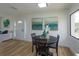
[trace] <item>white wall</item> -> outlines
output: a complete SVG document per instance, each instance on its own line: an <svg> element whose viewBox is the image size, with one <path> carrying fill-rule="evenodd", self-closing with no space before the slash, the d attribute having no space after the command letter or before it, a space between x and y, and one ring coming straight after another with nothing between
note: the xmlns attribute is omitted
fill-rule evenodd
<svg viewBox="0 0 79 59"><path fill-rule="evenodd" d="M41 35L43 31L38 30L36 31L32 30L32 25L31 20L32 18L45 17L51 17L58 16L58 32L56 31L52 31L49 33L53 36L56 36L58 33L60 36L60 41L59 45L66 46L65 43L65 42L67 35L67 22L65 16L64 11L53 11L55 12L50 12L42 13L30 14L25 16L27 26L26 33L27 33L26 36L26 40L31 41L31 36L30 36L32 32L36 32L35 33L40 35L40 33Z"/></svg>
<svg viewBox="0 0 79 59"><path fill-rule="evenodd" d="M10 26L8 34L0 34L0 42L5 40L10 39L12 38L12 34L13 26L13 21L16 19L10 17L12 17L15 15L10 15L6 14L8 15L4 14L0 14L0 17L3 17L3 19L0 19L0 23L1 27L0 30L3 31L6 29L7 29L9 28L4 28L3 25L3 20L6 18L10 19Z"/></svg>
<svg viewBox="0 0 79 59"><path fill-rule="evenodd" d="M2 13L4 14L0 14L0 17L2 17L10 19L10 26L9 30L10 30L8 34L5 35L5 36L1 34L0 37L0 41L2 41L13 38L17 38L18 37L14 37L14 33L12 33L14 29L14 22L16 22L18 20L25 20L27 19L23 17L25 16L21 14L22 17L19 17L15 15L11 14L6 14ZM1 20L1 30L3 30L3 31L7 28L3 28L3 25ZM24 39L22 40L26 40L28 39ZM3 18L3 20L4 20L4 19ZM25 36L26 36L26 35L25 34Z"/></svg>
<svg viewBox="0 0 79 59"><path fill-rule="evenodd" d="M77 39L72 37L71 35L70 37L70 14L77 10L78 8L79 10L79 4L74 4L76 5L72 5L74 6L66 12L67 18L67 38L66 42L67 44L66 45L71 48L74 53L79 53L79 40L77 40Z"/></svg>

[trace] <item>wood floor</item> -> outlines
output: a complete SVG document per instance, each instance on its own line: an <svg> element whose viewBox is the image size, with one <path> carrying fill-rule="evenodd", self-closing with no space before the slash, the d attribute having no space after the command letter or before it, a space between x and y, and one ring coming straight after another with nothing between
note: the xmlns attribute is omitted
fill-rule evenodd
<svg viewBox="0 0 79 59"><path fill-rule="evenodd" d="M0 45L0 56L35 56L35 50L32 54L32 46L31 42L29 42L18 40L6 40L8 41L1 42ZM63 47L59 47L59 56L73 56L73 54L69 48ZM55 50L51 49L50 50L52 53L53 51L54 57L56 55L55 52Z"/></svg>

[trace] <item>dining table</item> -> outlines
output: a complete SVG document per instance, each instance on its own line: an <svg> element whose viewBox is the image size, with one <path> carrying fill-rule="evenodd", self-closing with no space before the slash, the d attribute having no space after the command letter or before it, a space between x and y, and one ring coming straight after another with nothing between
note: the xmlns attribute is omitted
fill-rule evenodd
<svg viewBox="0 0 79 59"><path fill-rule="evenodd" d="M47 39L47 44L51 44L56 43L56 37L52 36L46 37L39 35L37 35L36 38L42 39L44 39L42 40Z"/></svg>

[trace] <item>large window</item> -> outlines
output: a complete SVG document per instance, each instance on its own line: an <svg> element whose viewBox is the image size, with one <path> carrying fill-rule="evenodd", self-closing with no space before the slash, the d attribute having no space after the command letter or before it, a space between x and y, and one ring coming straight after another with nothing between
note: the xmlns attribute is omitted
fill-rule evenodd
<svg viewBox="0 0 79 59"><path fill-rule="evenodd" d="M72 36L79 39L79 10L78 10L74 12L70 15L71 21L71 36Z"/></svg>

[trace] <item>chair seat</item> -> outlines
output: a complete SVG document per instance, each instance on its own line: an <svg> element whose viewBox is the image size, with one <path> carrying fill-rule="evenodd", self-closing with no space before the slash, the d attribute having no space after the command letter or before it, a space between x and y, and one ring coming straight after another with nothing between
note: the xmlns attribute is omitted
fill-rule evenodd
<svg viewBox="0 0 79 59"><path fill-rule="evenodd" d="M50 48L56 48L56 44L51 44L47 46Z"/></svg>

